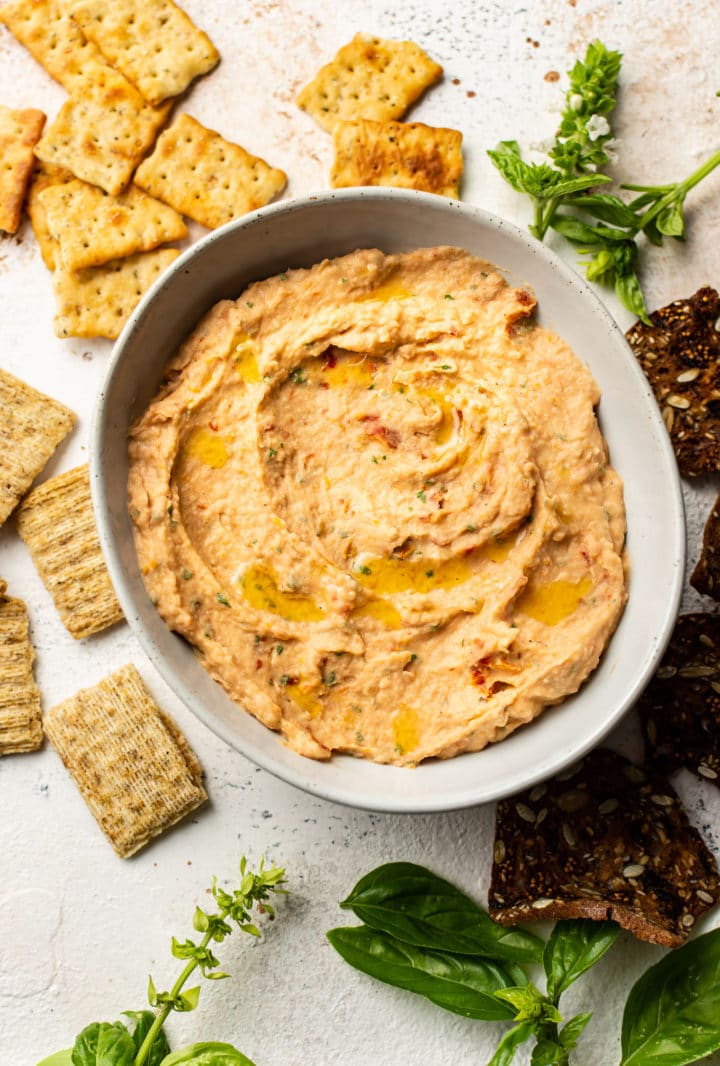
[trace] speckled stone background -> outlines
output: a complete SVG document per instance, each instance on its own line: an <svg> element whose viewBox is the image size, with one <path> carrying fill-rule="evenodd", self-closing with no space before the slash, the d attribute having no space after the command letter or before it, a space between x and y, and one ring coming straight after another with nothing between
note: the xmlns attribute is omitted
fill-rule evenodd
<svg viewBox="0 0 720 1066"><path fill-rule="evenodd" d="M261 1066L447 1066L478 1066L489 1059L501 1027L457 1018L412 995L373 982L344 965L324 940L324 930L348 920L335 905L360 875L382 861L405 859L426 863L484 901L489 875L494 808L415 818L371 815L318 801L275 780L220 742L176 700L151 668L125 625L78 644L66 633L10 521L0 533L0 572L29 604L43 704L49 707L131 659L137 664L161 704L176 716L206 766L210 805L130 862L115 857L53 751L2 759L0 772L0 1064L27 1066L69 1043L83 1025L144 1004L148 971L166 988L178 970L168 948L172 933L184 938L213 873L230 880L242 851L286 863L291 892L261 944L236 935L219 952L233 979L205 987L199 1012L174 1017L169 1027L175 1045L200 1039L232 1040ZM413 110L413 118L463 130L466 166L463 199L525 224L529 206L499 179L484 153L500 139L512 137L539 150L555 128L562 90L550 72L564 72L595 36L624 53L621 100L614 121L618 142L617 179L659 183L683 177L720 145L719 21L713 0L624 0L552 0L525 4L496 0L412 0L392 5L375 0L186 0L185 8L211 36L223 54L220 68L193 88L183 107L195 116L289 173L288 198L327 188L331 139L292 103L297 90L356 30L417 41L445 66L445 79ZM44 473L53 474L86 460L90 414L109 356L110 344L53 337L51 284L28 226L0 241L0 364L78 411L80 425ZM642 273L651 307L720 281L720 171L690 196L688 242L654 250ZM584 1066L610 1066L618 1061L621 1008L632 980L661 953L624 936L611 954L567 995L567 1011L595 1011L573 1061ZM40 107L52 117L65 95L0 26L0 101L14 107ZM720 792L683 774L676 781L711 846L720 854ZM720 485L710 480L686 486L689 564L695 564L705 513ZM630 320L611 295L603 294L624 328ZM632 717L622 727L624 744L637 741ZM697 607L700 598L688 593L684 607Z"/></svg>

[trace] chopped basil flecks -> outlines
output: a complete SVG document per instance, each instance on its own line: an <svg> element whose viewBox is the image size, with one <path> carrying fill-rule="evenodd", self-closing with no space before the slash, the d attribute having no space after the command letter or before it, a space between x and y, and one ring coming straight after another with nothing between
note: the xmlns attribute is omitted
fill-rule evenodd
<svg viewBox="0 0 720 1066"><path fill-rule="evenodd" d="M224 595L223 593L219 592L216 595L217 601L224 606L229 608L231 605L228 599Z"/></svg>

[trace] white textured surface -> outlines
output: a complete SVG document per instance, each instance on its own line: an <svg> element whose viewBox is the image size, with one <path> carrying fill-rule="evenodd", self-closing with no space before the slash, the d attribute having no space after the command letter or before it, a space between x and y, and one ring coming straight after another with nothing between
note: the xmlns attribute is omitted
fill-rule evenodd
<svg viewBox="0 0 720 1066"><path fill-rule="evenodd" d="M402 817L363 814L315 800L271 778L222 744L178 703L148 665L126 626L78 644L65 632L11 522L0 533L0 572L29 604L44 706L48 707L131 659L139 666L160 703L176 716L206 766L211 803L193 819L127 863L115 858L52 749L0 761L0 788L4 813L0 835L0 1064L31 1066L42 1056L68 1044L84 1024L143 1006L148 970L166 987L178 969L169 952L170 935L188 936L194 903L203 901L212 873L231 879L240 853L265 854L287 865L292 892L262 944L233 936L219 954L234 979L205 987L199 1012L175 1017L170 1027L175 1042L214 1038L234 1041L262 1066L483 1063L490 1055L501 1028L456 1018L417 998L361 976L343 964L324 941L324 930L346 920L335 905L359 876L379 862L404 858L425 863L485 900L494 814L490 806L449 815ZM446 79L413 111L413 117L464 131L466 167L464 199L523 223L528 206L499 179L483 153L502 137L538 145L553 132L560 89L543 79L546 71L564 72L594 35L624 52L623 92L614 125L621 138L617 176L660 183L683 176L720 145L720 102L715 97L720 26L712 0L605 2L553 0L527 6L496 2L417 0L391 7L376 0L355 4L315 0L188 0L184 5L220 47L222 65L193 89L182 107L290 174L287 197L326 187L331 152L329 138L292 104L295 91L357 30L416 40L446 67ZM80 425L45 473L49 475L86 460L89 416L105 367L110 344L53 338L51 285L28 227L0 242L0 365L75 408ZM650 307L720 281L720 174L716 173L691 198L689 242L655 250L644 274ZM596 1010L576 1055L578 1063L608 1066L619 1059L619 1018L630 982L660 952L626 938L602 964L568 994L566 1008ZM52 116L65 94L3 30L0 34L0 101L13 107L40 106ZM678 782L710 844L720 854L720 793L682 774ZM719 484L709 479L687 488L690 566L696 561L704 516ZM629 720L620 737L631 746L637 738ZM623 327L629 317L608 297Z"/></svg>

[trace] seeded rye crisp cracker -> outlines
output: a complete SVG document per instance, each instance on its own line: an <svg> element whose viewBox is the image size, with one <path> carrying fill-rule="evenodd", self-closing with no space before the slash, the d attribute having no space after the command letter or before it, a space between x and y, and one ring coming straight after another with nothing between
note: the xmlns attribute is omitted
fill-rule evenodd
<svg viewBox="0 0 720 1066"><path fill-rule="evenodd" d="M333 188L360 186L392 186L427 191L458 199L463 167L461 146L462 134L457 130L431 127L420 123L376 122L365 118L354 122L337 121L333 130L335 157L330 179Z"/></svg>
<svg viewBox="0 0 720 1066"><path fill-rule="evenodd" d="M103 265L76 272L67 271L58 264L54 277L54 287L56 299L55 334L63 339L70 336L116 338L143 294L179 254L178 249L160 249L110 261Z"/></svg>
<svg viewBox="0 0 720 1066"><path fill-rule="evenodd" d="M683 766L720 787L720 614L698 612L680 616L661 664L637 705L647 746L648 759L660 773L669 774Z"/></svg>
<svg viewBox="0 0 720 1066"><path fill-rule="evenodd" d="M640 768L609 749L595 749L577 766L541 785L500 802L497 807L494 858L489 895L489 914L504 926L540 918L555 920L574 918L615 921L640 939L670 947L681 945L700 916L720 898L720 878L714 858L697 831L689 823L680 800L665 778L653 771Z"/></svg>
<svg viewBox="0 0 720 1066"><path fill-rule="evenodd" d="M677 300L651 314L652 327L638 321L625 335L651 384L670 435L681 473L691 476L720 470L720 390L718 386L718 366L720 358L720 335L716 327L720 312L720 294L711 287L703 287L690 298Z"/></svg>
<svg viewBox="0 0 720 1066"><path fill-rule="evenodd" d="M12 375L0 369L0 467L0 526L4 522L30 487L35 478L45 466L62 440L69 434L76 421L76 415L62 404L31 387Z"/></svg>
<svg viewBox="0 0 720 1066"><path fill-rule="evenodd" d="M35 148L35 155L45 162L65 167L80 179L99 186L111 195L118 195L129 182L135 168L154 143L159 129L165 122L171 105L152 108L122 74L105 64L80 84L61 108L53 123L47 128Z"/></svg>
<svg viewBox="0 0 720 1066"><path fill-rule="evenodd" d="M69 170L36 160L27 196L26 207L35 236L44 262L49 270L54 270L57 244L47 225L46 213L40 198L41 194L50 187L64 184L76 180Z"/></svg>
<svg viewBox="0 0 720 1066"><path fill-rule="evenodd" d="M53 707L44 718L45 732L77 785L91 812L118 854L124 858L130 856L206 801L207 795L201 783L202 770L198 761L178 727L157 706L135 667L129 663L93 687L82 690L72 698Z"/></svg>
<svg viewBox="0 0 720 1066"><path fill-rule="evenodd" d="M720 602L720 495L712 508L706 522L704 530L702 552L695 568L689 580L691 585L702 594L709 596Z"/></svg>
<svg viewBox="0 0 720 1066"><path fill-rule="evenodd" d="M45 213L49 231L58 244L59 262L65 270L72 272L106 263L114 259L153 249L164 243L187 237L187 229L180 215L170 207L150 197L132 185L118 197L110 196L98 188L76 179L66 184L50 186L38 196Z"/></svg>
<svg viewBox="0 0 720 1066"><path fill-rule="evenodd" d="M135 183L152 196L172 206L179 212L210 228L214 228L232 219L265 205L286 186L287 177L283 171L271 167L261 159L251 155L238 145L227 141L216 132L206 128L187 114L182 114L160 136L153 152L139 167L134 178Z"/></svg>
<svg viewBox="0 0 720 1066"><path fill-rule="evenodd" d="M381 122L400 118L417 98L442 76L443 68L435 62L414 42L389 40L357 33L353 39L339 50L333 60L322 68L311 82L302 89L296 100L298 106L306 111L329 133L338 119L351 120L366 118Z"/></svg>
<svg viewBox="0 0 720 1066"><path fill-rule="evenodd" d="M88 466L84 465L45 481L26 496L17 512L18 530L46 587L50 593L64 625L76 640L98 632L121 620L123 616L110 581L98 539L91 502Z"/></svg>
<svg viewBox="0 0 720 1066"><path fill-rule="evenodd" d="M40 695L33 674L34 651L30 641L28 612L22 600L5 596L6 583L0 578L0 755L33 751L41 747L43 738L41 718Z"/></svg>
<svg viewBox="0 0 720 1066"><path fill-rule="evenodd" d="M86 36L95 43L109 61L125 75L151 104L156 105L168 98L182 93L195 78L210 71L218 63L220 56L207 35L196 27L183 10L170 0L90 0L68 0L72 15Z"/></svg>
<svg viewBox="0 0 720 1066"><path fill-rule="evenodd" d="M22 208L34 163L33 149L40 136L46 117L43 112L35 109L13 110L0 104L0 231L15 233L20 223Z"/></svg>

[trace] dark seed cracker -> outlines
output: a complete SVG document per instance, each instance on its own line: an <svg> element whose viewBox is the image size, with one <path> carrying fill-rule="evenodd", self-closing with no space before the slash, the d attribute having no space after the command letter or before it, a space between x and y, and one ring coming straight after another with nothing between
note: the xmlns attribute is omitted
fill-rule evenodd
<svg viewBox="0 0 720 1066"><path fill-rule="evenodd" d="M681 473L692 476L720 470L720 391L718 379L718 367L720 359L720 335L716 327L720 312L720 294L710 286L699 289L691 298L677 300L651 314L652 327L638 322L627 331L626 337L650 383L660 406L674 447Z"/></svg>
<svg viewBox="0 0 720 1066"><path fill-rule="evenodd" d="M703 543L701 555L690 578L690 584L699 592L720 601L720 495L711 510L704 528Z"/></svg>
<svg viewBox="0 0 720 1066"><path fill-rule="evenodd" d="M720 877L713 857L696 830L689 823L678 796L665 779L653 771L646 771L608 749L596 749L577 767L547 782L541 797L532 789L498 803L495 843L488 912L504 926L540 918L614 920L640 939L668 946L681 945L700 916L720 897Z"/></svg>

